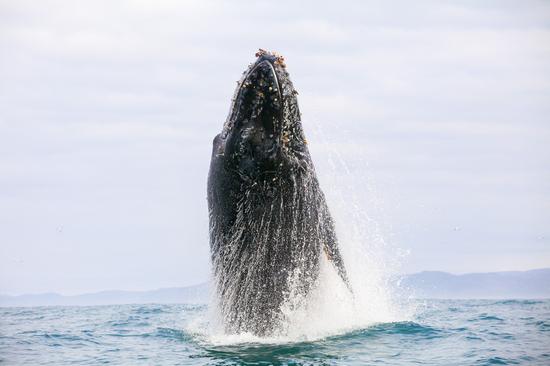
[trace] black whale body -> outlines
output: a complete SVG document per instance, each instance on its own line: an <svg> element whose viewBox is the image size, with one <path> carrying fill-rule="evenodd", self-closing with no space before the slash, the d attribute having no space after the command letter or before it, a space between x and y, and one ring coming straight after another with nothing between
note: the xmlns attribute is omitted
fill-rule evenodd
<svg viewBox="0 0 550 366"><path fill-rule="evenodd" d="M257 60L245 72L236 90L229 115L221 133L215 137L208 180L208 196L211 252L217 301L225 331L232 333L249 332L262 336L280 332L284 319L282 307L300 306L317 282L321 255L326 255L332 262L343 280L348 282L337 242L333 221L318 182L302 128L295 90L281 56L260 50Z"/></svg>

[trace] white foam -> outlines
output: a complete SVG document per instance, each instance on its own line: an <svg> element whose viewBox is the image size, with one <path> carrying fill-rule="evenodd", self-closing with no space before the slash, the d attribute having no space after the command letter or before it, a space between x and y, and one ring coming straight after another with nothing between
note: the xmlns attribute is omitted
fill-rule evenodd
<svg viewBox="0 0 550 366"><path fill-rule="evenodd" d="M378 323L412 320L414 309L397 297L388 281L393 273L392 268L384 258L393 252L384 252L386 245L375 241L380 239L367 234L360 227L349 228L345 226L343 234L339 232L340 244L353 293L351 293L338 274L332 263L328 261L325 255L321 255L321 264L318 285L309 295L303 306L298 306L290 300L281 308L286 318L279 335L262 338L249 333L235 334L225 334L217 315L214 301L210 307L209 314L188 329L206 343L214 345L224 345L250 343L282 343L311 341L366 328ZM362 225L348 218L347 225ZM334 209L334 215L338 221L339 209Z"/></svg>
<svg viewBox="0 0 550 366"><path fill-rule="evenodd" d="M199 331L205 341L212 344L259 343L281 343L310 341L365 328L378 323L412 320L415 310L407 301L397 297L394 289L390 284L391 279L397 274L402 257L402 251L388 244L379 224L367 214L366 210L358 205L357 192L365 193L376 196L370 178L353 176L338 151L328 151L332 171L320 176L321 186L324 192L336 225L340 248L351 285L353 289L353 295L349 290L325 255L321 256L321 267L318 285L308 296L306 301L290 299L281 307L286 319L278 336L263 338L247 333L232 335L224 334L214 311L211 311L209 326L202 325ZM348 185L350 181L355 182L353 186ZM378 205L375 198L370 200ZM215 303L211 308L215 309Z"/></svg>

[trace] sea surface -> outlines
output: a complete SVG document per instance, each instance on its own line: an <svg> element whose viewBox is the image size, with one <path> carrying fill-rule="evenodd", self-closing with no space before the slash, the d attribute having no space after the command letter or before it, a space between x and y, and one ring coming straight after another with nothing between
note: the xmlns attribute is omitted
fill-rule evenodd
<svg viewBox="0 0 550 366"><path fill-rule="evenodd" d="M550 365L550 300L417 300L415 313L409 320L377 323L333 332L311 338L306 335L296 338L259 339L252 337L211 334L208 329L209 311L207 305L164 305L160 304L72 307L0 308L0 363L7 365L97 365L101 364L124 365L415 365Z"/></svg>

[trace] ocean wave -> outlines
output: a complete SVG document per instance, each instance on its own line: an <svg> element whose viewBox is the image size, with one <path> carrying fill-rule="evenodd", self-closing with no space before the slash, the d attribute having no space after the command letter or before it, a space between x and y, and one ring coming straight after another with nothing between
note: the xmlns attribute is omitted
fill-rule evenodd
<svg viewBox="0 0 550 366"><path fill-rule="evenodd" d="M182 329L169 328L159 327L153 335L157 337L170 339L179 341L184 342L193 342L196 338L191 334Z"/></svg>
<svg viewBox="0 0 550 366"><path fill-rule="evenodd" d="M496 305L529 305L542 304L546 301L543 300L525 299L505 299L507 300L502 300L494 302L493 304Z"/></svg>
<svg viewBox="0 0 550 366"><path fill-rule="evenodd" d="M214 365L348 365L353 366L371 364L404 366L412 364L433 365L451 364L460 365L550 365L550 301L541 301L534 305L522 300L497 304L489 300L463 300L439 302L433 299L410 321L379 322L354 328L338 329L315 333L315 338L296 334L269 339L255 337L246 334L232 335L211 333L207 307L179 305L137 305L72 308L11 309L2 313L0 328L0 356L5 364L61 365L109 363L113 364ZM460 311L448 311L451 306Z"/></svg>
<svg viewBox="0 0 550 366"><path fill-rule="evenodd" d="M473 322L478 321L504 321L504 319L499 317L495 315L491 315L484 313L476 317L468 320L469 321Z"/></svg>

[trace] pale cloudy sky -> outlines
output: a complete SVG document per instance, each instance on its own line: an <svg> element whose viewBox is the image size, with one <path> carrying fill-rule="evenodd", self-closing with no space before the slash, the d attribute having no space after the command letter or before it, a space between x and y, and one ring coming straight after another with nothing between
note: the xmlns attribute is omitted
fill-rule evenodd
<svg viewBox="0 0 550 366"><path fill-rule="evenodd" d="M304 125L321 180L329 199L335 190L356 192L353 204L365 212L389 245L410 254L403 258L401 271L438 270L457 272L531 269L550 265L550 2L540 1L357 1L272 1L42 1L0 1L0 294L54 291L68 294L107 289L144 289L195 284L209 277L208 230L205 192L212 137L221 130L236 83L258 47L282 52L299 93ZM339 231L348 230L347 223L336 218Z"/></svg>

